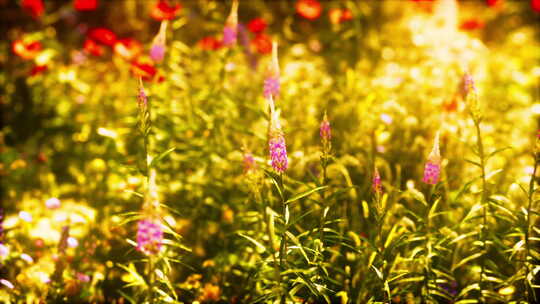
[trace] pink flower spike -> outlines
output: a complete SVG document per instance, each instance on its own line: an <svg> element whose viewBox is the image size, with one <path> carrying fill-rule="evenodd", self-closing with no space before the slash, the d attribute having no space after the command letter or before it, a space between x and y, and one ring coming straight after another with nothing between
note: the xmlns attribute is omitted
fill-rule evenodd
<svg viewBox="0 0 540 304"><path fill-rule="evenodd" d="M272 166L277 173L284 173L288 168L288 159L285 140L281 127L279 116L279 112L274 109L273 101L271 95L269 99L271 114L271 118L269 130L269 148L271 163Z"/></svg>
<svg viewBox="0 0 540 304"><path fill-rule="evenodd" d="M254 171L255 170L257 165L253 156L250 152L246 152L245 151L243 160L244 170L244 174L248 174Z"/></svg>
<svg viewBox="0 0 540 304"><path fill-rule="evenodd" d="M165 54L166 48L166 31L168 23L168 20L163 20L160 26L160 29L158 33L155 37L152 44L150 51L150 55L151 59L155 62L161 62L163 59Z"/></svg>
<svg viewBox="0 0 540 304"><path fill-rule="evenodd" d="M320 136L324 143L330 141L331 137L331 128L329 120L328 122L327 114L325 113L322 121L320 127Z"/></svg>
<svg viewBox="0 0 540 304"><path fill-rule="evenodd" d="M272 41L272 59L267 71L267 75L264 81L264 95L267 99L271 96L275 97L279 96L280 90L280 71L279 67L277 43L276 41Z"/></svg>
<svg viewBox="0 0 540 304"><path fill-rule="evenodd" d="M425 167L424 172L423 182L434 185L438 183L440 178L441 164L441 158L439 146L439 134L438 131L435 137L434 145L432 150L428 157Z"/></svg>
<svg viewBox="0 0 540 304"><path fill-rule="evenodd" d="M163 231L161 226L161 222L158 220L146 219L139 221L138 225L137 238L137 250L138 250L147 255L153 255L158 253L161 249L163 241Z"/></svg>
<svg viewBox="0 0 540 304"><path fill-rule="evenodd" d="M375 194L380 194L382 193L382 189L381 178L377 168L376 166L373 173L372 186L372 188Z"/></svg>
<svg viewBox="0 0 540 304"><path fill-rule="evenodd" d="M139 88L138 103L139 107L146 106L147 104L147 96L145 92L143 84L142 79L143 78L139 77Z"/></svg>
<svg viewBox="0 0 540 304"><path fill-rule="evenodd" d="M462 94L465 98L466 97L471 93L477 92L476 91L474 80L472 76L469 72L467 72L463 75L462 82Z"/></svg>
<svg viewBox="0 0 540 304"><path fill-rule="evenodd" d="M226 21L225 26L223 32L223 44L226 46L231 46L236 44L238 31L238 0L234 0L232 5L230 14Z"/></svg>

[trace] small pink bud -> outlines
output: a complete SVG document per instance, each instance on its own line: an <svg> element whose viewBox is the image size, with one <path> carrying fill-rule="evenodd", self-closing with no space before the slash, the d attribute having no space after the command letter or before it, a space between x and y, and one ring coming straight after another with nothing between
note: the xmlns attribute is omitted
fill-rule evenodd
<svg viewBox="0 0 540 304"><path fill-rule="evenodd" d="M375 194L380 194L382 193L382 189L381 178L377 168L376 166L373 173L372 186L372 188Z"/></svg>
<svg viewBox="0 0 540 304"><path fill-rule="evenodd" d="M439 134L438 131L435 137L434 145L432 150L428 157L425 167L423 180L425 183L434 185L438 183L440 178L441 164L441 158L439 146Z"/></svg>
<svg viewBox="0 0 540 304"><path fill-rule="evenodd" d="M330 123L328 120L326 112L324 115L323 121L321 122L320 129L320 136L324 143L330 141L331 137L331 128Z"/></svg>

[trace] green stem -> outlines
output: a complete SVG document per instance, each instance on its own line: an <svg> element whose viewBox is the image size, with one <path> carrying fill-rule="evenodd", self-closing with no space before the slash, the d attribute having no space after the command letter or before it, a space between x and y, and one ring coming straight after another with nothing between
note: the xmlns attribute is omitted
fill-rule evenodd
<svg viewBox="0 0 540 304"><path fill-rule="evenodd" d="M425 217L426 242L425 243L425 267L424 282L424 286L426 294L426 299L429 300L430 298L430 292L429 283L431 276L433 272L431 266L431 252L432 248L431 241L431 226L430 211L432 207L434 199L435 193L435 189L436 185L432 185L429 189L428 200L427 202L428 204ZM427 303L424 299L422 303Z"/></svg>
<svg viewBox="0 0 540 304"><path fill-rule="evenodd" d="M149 257L148 263L148 267L149 287L148 285L149 291L148 290L149 297L149 301L151 304L154 303L153 289L154 285L155 277L155 263L154 258L151 254Z"/></svg>
<svg viewBox="0 0 540 304"><path fill-rule="evenodd" d="M321 261L325 260L324 259L323 253L324 249L324 223L325 219L326 201L326 194L325 189L321 189L322 203L322 207L319 226L319 237L321 244L321 250L320 255ZM322 186L326 186L327 184L327 158L325 154L323 157L322 163L323 171L323 177Z"/></svg>
<svg viewBox="0 0 540 304"><path fill-rule="evenodd" d="M274 236L271 230L271 222L268 214L266 210L266 206L262 200L262 196L261 198L261 202L263 207L262 213L264 216L264 220L268 220L268 224L266 226L266 232L268 235L271 249L270 252L272 253L273 263L275 274L275 278L278 283L278 285L281 290L281 285L282 281L281 274L276 256L276 251L274 241Z"/></svg>
<svg viewBox="0 0 540 304"><path fill-rule="evenodd" d="M482 290L485 288L484 275L485 277L485 257L487 253L486 234L488 212L487 197L488 196L485 166L485 156L483 143L481 134L480 123L479 119L473 119L476 130L478 155L480 160L481 171L482 189L481 203L483 212L482 217L481 240L483 248L483 256L481 260L481 269L480 286Z"/></svg>
<svg viewBox="0 0 540 304"><path fill-rule="evenodd" d="M280 173L279 184L281 191L282 206L283 210L283 215L284 225L282 235L280 247L280 262L279 260L280 269L283 270L285 269L286 257L286 252L287 234L286 234L288 227L288 221L286 218L287 208L285 197L285 190L283 186L283 175L284 174ZM284 304L286 300L286 292L283 291L280 302Z"/></svg>
<svg viewBox="0 0 540 304"><path fill-rule="evenodd" d="M534 167L533 172L531 176L529 184L528 198L527 215L526 213L527 220L527 224L525 232L525 249L526 251L524 263L525 269L526 270L524 282L525 292L525 299L529 299L529 287L527 284L527 278L531 270L528 261L530 254L530 239L529 241L531 222L531 212L533 201L533 195L535 191L535 181L538 164L538 154L535 150L534 157ZM533 291L533 296L536 297L536 295Z"/></svg>

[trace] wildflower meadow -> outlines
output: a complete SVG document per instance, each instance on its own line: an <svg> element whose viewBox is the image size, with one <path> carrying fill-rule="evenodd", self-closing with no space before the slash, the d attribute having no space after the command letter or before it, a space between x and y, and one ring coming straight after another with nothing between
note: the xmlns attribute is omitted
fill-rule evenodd
<svg viewBox="0 0 540 304"><path fill-rule="evenodd" d="M339 303L343 304L386 303L540 303L540 0L11 0L0 0L0 303Z"/></svg>

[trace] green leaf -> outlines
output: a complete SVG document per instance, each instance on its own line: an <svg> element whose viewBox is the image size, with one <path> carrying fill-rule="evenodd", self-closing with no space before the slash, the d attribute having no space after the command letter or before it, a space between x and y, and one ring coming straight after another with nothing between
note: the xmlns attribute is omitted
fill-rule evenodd
<svg viewBox="0 0 540 304"><path fill-rule="evenodd" d="M244 234L240 233L237 234L245 238L251 242L259 248L263 252L267 251L266 250L266 247L256 240Z"/></svg>
<svg viewBox="0 0 540 304"><path fill-rule="evenodd" d="M287 236L292 240L301 252L305 259L306 259L307 263L310 263L309 259L300 242L296 237L296 236L289 231L286 231Z"/></svg>
<svg viewBox="0 0 540 304"><path fill-rule="evenodd" d="M453 271L458 268L464 265L473 260L482 256L483 256L484 253L483 252L479 252L474 254L473 254L468 257L463 259L457 264L452 267L452 271Z"/></svg>
<svg viewBox="0 0 540 304"><path fill-rule="evenodd" d="M464 159L465 161L470 163L480 168L482 168L482 165L479 163L468 159Z"/></svg>
<svg viewBox="0 0 540 304"><path fill-rule="evenodd" d="M157 164L164 158L174 151L176 148L177 147L172 147L165 151L160 154L152 160L149 167L151 168L153 167Z"/></svg>
<svg viewBox="0 0 540 304"><path fill-rule="evenodd" d="M291 198L286 201L285 204L288 204L293 202L310 195L311 194L315 192L319 191L328 187L329 186L322 186L314 188L313 188L297 194Z"/></svg>

